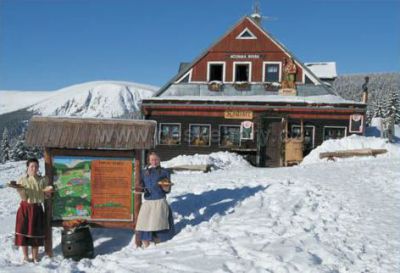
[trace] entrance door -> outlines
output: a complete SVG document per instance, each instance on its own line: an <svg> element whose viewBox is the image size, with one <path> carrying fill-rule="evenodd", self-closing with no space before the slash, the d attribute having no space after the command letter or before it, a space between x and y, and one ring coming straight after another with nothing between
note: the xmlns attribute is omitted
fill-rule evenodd
<svg viewBox="0 0 400 273"><path fill-rule="evenodd" d="M278 167L282 165L282 137L283 125L280 118L262 118L262 128L260 138L260 166L273 167Z"/></svg>

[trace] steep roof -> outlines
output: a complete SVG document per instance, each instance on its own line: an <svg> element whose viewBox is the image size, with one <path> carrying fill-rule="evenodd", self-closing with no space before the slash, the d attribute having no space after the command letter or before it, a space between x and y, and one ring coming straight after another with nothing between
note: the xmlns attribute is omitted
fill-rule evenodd
<svg viewBox="0 0 400 273"><path fill-rule="evenodd" d="M240 20L215 42L192 61L189 65L187 63L184 68L181 65L179 72L173 77L163 86L155 93L154 97L158 97L164 93L170 86L182 77L200 60L216 45L222 40L244 21L247 20L253 24L257 28L268 38L279 47L280 47L282 51L295 61L295 63L303 69L304 73L317 83L318 85L322 85L326 92L333 95L339 95L333 91L333 90L326 86L324 84L312 71L282 44L269 33L256 23L251 17L245 16Z"/></svg>
<svg viewBox="0 0 400 273"><path fill-rule="evenodd" d="M69 118L33 116L29 123L26 139L27 145L54 148L95 149L130 150L137 149L147 149L154 148L154 138L156 125L155 121L132 120L112 119L80 118Z"/></svg>

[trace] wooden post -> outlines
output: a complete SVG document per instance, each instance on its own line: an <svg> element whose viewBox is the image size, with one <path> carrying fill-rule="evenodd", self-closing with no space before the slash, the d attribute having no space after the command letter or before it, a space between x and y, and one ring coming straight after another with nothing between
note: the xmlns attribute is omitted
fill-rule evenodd
<svg viewBox="0 0 400 273"><path fill-rule="evenodd" d="M134 169L135 177L135 184L134 205L134 214L133 229L135 230L136 225L140 208L141 206L142 200L142 196L140 193L136 193L136 189L141 188L142 186L140 180L141 182L141 171L142 151L140 150L135 150L135 162L134 166L135 170ZM141 245L141 241L140 241L137 233L135 231L135 242L136 246L140 246Z"/></svg>
<svg viewBox="0 0 400 273"><path fill-rule="evenodd" d="M303 137L304 139L304 122L302 118L301 120L301 135L300 133L302 139Z"/></svg>
<svg viewBox="0 0 400 273"><path fill-rule="evenodd" d="M142 186L140 180L141 182L141 152L140 150L136 150L135 153L135 162L134 166L135 170L134 169L135 177L135 188L141 188ZM142 195L139 193L135 193L134 202L134 228L135 228L139 211L140 210L142 199L141 201Z"/></svg>
<svg viewBox="0 0 400 273"><path fill-rule="evenodd" d="M51 222L52 218L52 200L50 197L49 199L45 199L45 204L44 202L45 208L45 252L49 257L53 257L52 240L52 226ZM45 160L45 175L48 177L49 181L49 185L53 185L53 179L52 160L52 156L51 151L49 148L45 148L44 158Z"/></svg>

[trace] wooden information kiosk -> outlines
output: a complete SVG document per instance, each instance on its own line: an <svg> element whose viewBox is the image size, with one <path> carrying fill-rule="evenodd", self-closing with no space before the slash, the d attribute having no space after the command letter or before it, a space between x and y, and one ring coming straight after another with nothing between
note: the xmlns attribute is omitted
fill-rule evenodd
<svg viewBox="0 0 400 273"><path fill-rule="evenodd" d="M109 119L75 118L41 117L34 116L30 121L27 133L26 141L29 146L39 146L45 148L45 173L54 189L53 197L45 201L46 229L45 252L52 257L52 226L62 226L66 221L77 220L85 220L91 227L122 228L134 229L141 204L141 195L133 193L135 186L139 186L143 151L154 147L156 122L152 121Z"/></svg>

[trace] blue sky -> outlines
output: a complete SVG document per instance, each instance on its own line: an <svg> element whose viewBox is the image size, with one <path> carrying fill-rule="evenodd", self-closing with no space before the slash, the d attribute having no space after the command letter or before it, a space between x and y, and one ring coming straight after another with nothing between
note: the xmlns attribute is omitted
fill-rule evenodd
<svg viewBox="0 0 400 273"><path fill-rule="evenodd" d="M161 86L176 74L180 62L187 62L192 60L223 34L243 16L251 13L254 0L148 0L144 1L126 0L0 0L0 90L55 90L69 85L96 80L122 80ZM336 61L339 74L400 71L400 0L260 0L261 12L265 15L276 17L275 21L264 21L263 27L287 47L302 61Z"/></svg>

